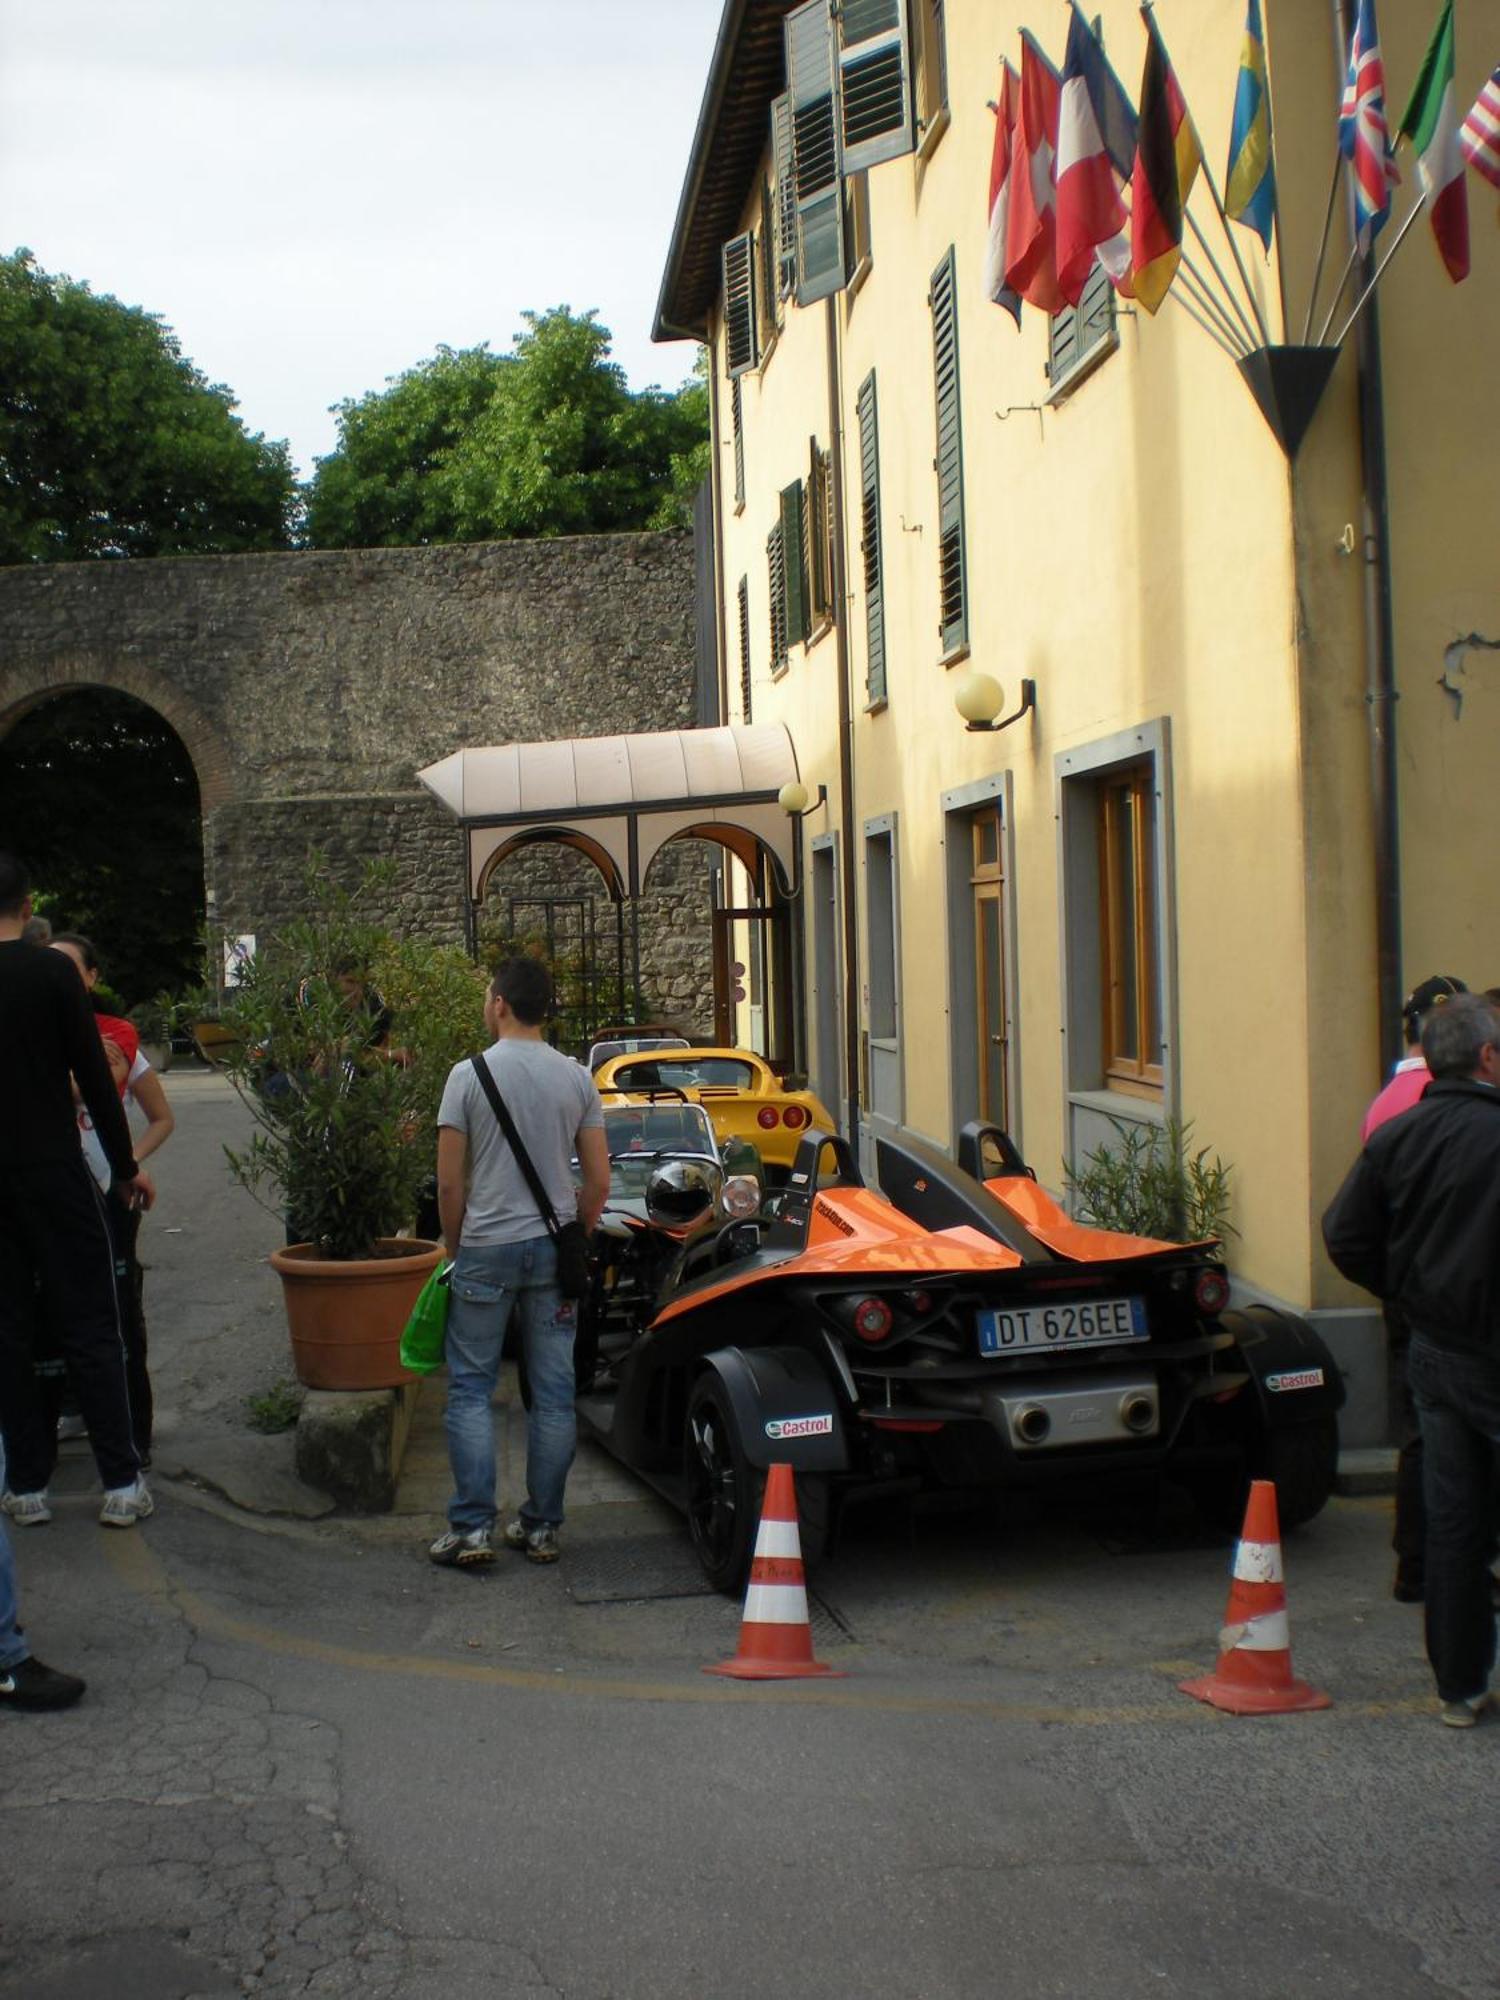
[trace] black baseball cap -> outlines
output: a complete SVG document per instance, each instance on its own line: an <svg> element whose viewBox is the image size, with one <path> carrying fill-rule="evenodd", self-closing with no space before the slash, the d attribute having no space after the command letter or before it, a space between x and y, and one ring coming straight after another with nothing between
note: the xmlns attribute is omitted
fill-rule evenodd
<svg viewBox="0 0 1500 2000"><path fill-rule="evenodd" d="M1416 1040L1420 1023L1426 1014L1452 997L1469 992L1462 980L1448 975L1433 975L1415 987L1403 1002L1402 1015L1410 1039Z"/></svg>

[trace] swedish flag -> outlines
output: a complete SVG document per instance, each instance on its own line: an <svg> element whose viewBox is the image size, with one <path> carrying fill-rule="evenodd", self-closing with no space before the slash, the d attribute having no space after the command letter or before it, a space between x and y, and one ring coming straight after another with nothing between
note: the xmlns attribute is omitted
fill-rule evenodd
<svg viewBox="0 0 1500 2000"><path fill-rule="evenodd" d="M1225 196L1226 213L1257 232L1269 253L1275 210L1275 195L1269 96L1259 0L1249 0L1234 107Z"/></svg>

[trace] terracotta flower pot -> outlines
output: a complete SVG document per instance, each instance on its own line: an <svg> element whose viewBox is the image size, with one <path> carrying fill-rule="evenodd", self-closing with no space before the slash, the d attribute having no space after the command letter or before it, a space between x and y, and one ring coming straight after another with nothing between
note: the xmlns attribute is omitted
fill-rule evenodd
<svg viewBox="0 0 1500 2000"><path fill-rule="evenodd" d="M396 1387L416 1379L400 1367L400 1336L423 1284L442 1257L442 1246L420 1239L382 1239L382 1255L368 1260L334 1260L318 1257L309 1243L273 1251L269 1260L282 1279L296 1376L308 1388L346 1390Z"/></svg>

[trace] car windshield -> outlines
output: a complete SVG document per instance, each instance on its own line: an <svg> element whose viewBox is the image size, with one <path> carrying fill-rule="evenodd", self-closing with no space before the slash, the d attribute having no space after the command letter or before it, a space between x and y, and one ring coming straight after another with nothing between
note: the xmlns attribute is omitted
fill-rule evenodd
<svg viewBox="0 0 1500 2000"><path fill-rule="evenodd" d="M692 1056L685 1058L668 1056L620 1065L614 1072L612 1087L627 1091L638 1091L659 1088L691 1089L709 1087L745 1090L756 1088L759 1072L754 1064L740 1058L715 1056Z"/></svg>
<svg viewBox="0 0 1500 2000"><path fill-rule="evenodd" d="M610 1157L610 1198L640 1198L663 1155L691 1155L717 1162L719 1156L708 1117L696 1104L672 1104L605 1109L605 1134Z"/></svg>
<svg viewBox="0 0 1500 2000"><path fill-rule="evenodd" d="M588 1066L591 1072L598 1070L606 1061L642 1050L664 1048L685 1048L690 1046L684 1038L672 1036L631 1036L599 1041L592 1045L589 1052Z"/></svg>

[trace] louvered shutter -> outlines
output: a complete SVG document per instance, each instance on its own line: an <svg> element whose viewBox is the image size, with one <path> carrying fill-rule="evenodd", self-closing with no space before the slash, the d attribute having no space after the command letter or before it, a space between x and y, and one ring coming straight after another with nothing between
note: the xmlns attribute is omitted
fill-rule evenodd
<svg viewBox="0 0 1500 2000"><path fill-rule="evenodd" d="M843 210L838 123L838 74L835 32L828 0L811 0L786 15L784 29L793 137L793 170L796 193L796 296L798 305L807 305L834 293L844 283Z"/></svg>
<svg viewBox="0 0 1500 2000"><path fill-rule="evenodd" d="M813 623L833 616L831 535L832 530L831 458L812 437L809 442L809 471L807 487L807 539L809 554L810 615Z"/></svg>
<svg viewBox="0 0 1500 2000"><path fill-rule="evenodd" d="M810 628L808 577L806 551L806 503L803 484L799 481L782 490L780 497L780 523L784 560L786 615L786 631L788 644L805 642Z"/></svg>
<svg viewBox="0 0 1500 2000"><path fill-rule="evenodd" d="M722 252L722 274L724 305L727 373L732 380L754 368L758 361L754 244L753 236L748 232L725 243Z"/></svg>
<svg viewBox="0 0 1500 2000"><path fill-rule="evenodd" d="M771 105L772 144L776 184L776 254L778 295L783 300L794 293L796 282L797 206L791 105L789 94L783 93Z"/></svg>
<svg viewBox="0 0 1500 2000"><path fill-rule="evenodd" d="M788 656L786 585L786 572L782 526L779 520L768 537L767 550L769 593L769 627L772 670L777 672L786 665Z"/></svg>
<svg viewBox="0 0 1500 2000"><path fill-rule="evenodd" d="M782 315L778 290L773 197L769 180L761 179L761 226L758 236L757 297L761 354L768 352L772 336L780 327Z"/></svg>
<svg viewBox="0 0 1500 2000"><path fill-rule="evenodd" d="M735 481L734 496L736 507L743 506L745 499L745 468L741 381L737 376L731 384L731 404L733 444L734 477Z"/></svg>
<svg viewBox="0 0 1500 2000"><path fill-rule="evenodd" d="M967 641L967 604L964 532L961 421L955 256L952 248L932 276L930 299L933 329L936 401L937 472L939 505L940 620L943 652L949 653Z"/></svg>
<svg viewBox="0 0 1500 2000"><path fill-rule="evenodd" d="M842 171L846 176L914 149L915 131L907 0L843 0L838 12Z"/></svg>
<svg viewBox="0 0 1500 2000"><path fill-rule="evenodd" d="M1077 308L1066 308L1050 321L1048 375L1053 384L1062 381L1113 329L1115 321L1115 293L1106 272L1096 263L1087 277Z"/></svg>
<svg viewBox="0 0 1500 2000"><path fill-rule="evenodd" d="M878 428L876 378L872 370L860 388L857 401L861 479L861 552L866 614L867 654L867 700L872 704L886 699L886 668L882 562L880 532Z"/></svg>
<svg viewBox="0 0 1500 2000"><path fill-rule="evenodd" d="M742 718L747 725L752 719L752 694L751 643L748 576L741 576L738 587L738 610L740 657L740 675Z"/></svg>

